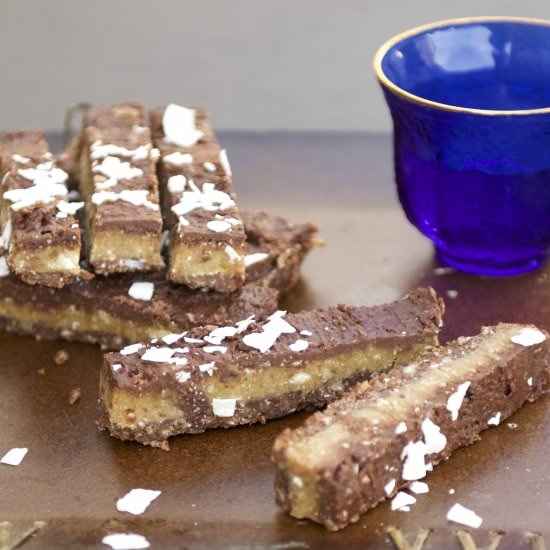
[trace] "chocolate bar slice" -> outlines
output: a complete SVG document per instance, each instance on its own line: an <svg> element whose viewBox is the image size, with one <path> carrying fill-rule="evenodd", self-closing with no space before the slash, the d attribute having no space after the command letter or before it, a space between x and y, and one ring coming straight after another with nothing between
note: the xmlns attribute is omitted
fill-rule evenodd
<svg viewBox="0 0 550 550"><path fill-rule="evenodd" d="M165 448L167 438L178 434L203 432L208 429L249 424L283 416L299 410L318 408L335 399L357 382L395 365L409 361L436 344L444 306L432 289L419 289L399 301L382 306L353 308L342 306L293 314L278 311L259 324L251 316L233 325L197 327L187 332L169 335L146 344L136 344L105 356L100 378L101 427L108 429L113 437Z"/></svg>
<svg viewBox="0 0 550 550"><path fill-rule="evenodd" d="M0 328L13 332L32 335L38 338L60 338L96 343L111 349L119 348L127 343L145 340L188 329L198 324L220 323L234 321L252 315L262 319L277 308L277 296L287 292L298 281L302 259L317 242L317 229L309 224L294 225L281 218L262 213L245 215L245 221L251 227L247 245L247 283L240 289L232 293L196 290L170 283L166 277L165 271L115 274L107 277L81 278L59 290L41 286L29 287L0 265Z"/></svg>
<svg viewBox="0 0 550 550"><path fill-rule="evenodd" d="M160 211L156 164L159 151L153 148L150 130L145 126L144 107L140 103L131 102L117 105L93 107L85 113L81 143L81 156L80 183L82 195L86 202L87 235L89 243L89 261L96 273L103 274L161 269L164 265L161 253L162 219Z"/></svg>
<svg viewBox="0 0 550 550"><path fill-rule="evenodd" d="M151 123L155 146L160 150L159 173L165 214L170 230L170 259L168 275L172 281L185 284L193 288L206 287L222 292L230 292L241 286L244 280L245 233L233 190L232 175L225 151L220 149L209 122L208 114L202 109L190 109L174 104L152 110Z"/></svg>
<svg viewBox="0 0 550 550"><path fill-rule="evenodd" d="M3 134L0 138L0 176L2 183L2 195L0 199L0 222L2 229L1 243L3 251L8 251L5 259L10 269L29 285L39 284L59 288L74 281L80 273L80 251L81 241L79 224L74 215L83 203L68 203L67 173L58 167L56 161L49 151L42 132L36 131L21 131Z"/></svg>
<svg viewBox="0 0 550 550"><path fill-rule="evenodd" d="M477 440L481 431L507 418L527 401L533 401L549 390L549 351L548 334L530 325L502 324L484 328L479 336L459 339L442 348L435 349L416 362L359 384L345 396L311 417L298 429L284 431L275 441L273 455L277 470L275 486L277 501L287 512L298 518L308 518L320 523L330 530L338 530L359 519L360 515L387 497L391 497L414 481L423 478L433 465L450 456L454 450Z"/></svg>

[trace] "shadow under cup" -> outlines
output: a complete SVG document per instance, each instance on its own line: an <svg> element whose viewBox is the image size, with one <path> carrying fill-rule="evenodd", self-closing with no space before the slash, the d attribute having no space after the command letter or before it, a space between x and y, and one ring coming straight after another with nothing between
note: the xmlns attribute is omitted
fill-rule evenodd
<svg viewBox="0 0 550 550"><path fill-rule="evenodd" d="M395 172L400 201L409 220L435 244L437 256L443 263L471 273L490 275L512 275L535 269L545 261L550 244L550 22L497 18L496 19L457 20L416 29L392 39L381 47L375 58L375 68L394 121Z"/></svg>

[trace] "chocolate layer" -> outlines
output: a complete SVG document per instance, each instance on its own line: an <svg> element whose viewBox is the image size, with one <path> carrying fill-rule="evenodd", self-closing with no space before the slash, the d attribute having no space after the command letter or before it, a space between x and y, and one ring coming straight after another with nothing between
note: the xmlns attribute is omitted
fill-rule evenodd
<svg viewBox="0 0 550 550"><path fill-rule="evenodd" d="M199 433L207 429L248 424L288 414L295 411L323 405L337 397L353 383L367 378L376 372L410 360L436 344L444 306L431 289L419 289L400 301L372 308L351 308L342 306L293 314L278 311L261 324L249 318L231 326L208 326L195 328L184 334L173 334L145 345L134 345L120 352L106 355L102 371L101 396L104 411L103 424L114 436L160 447L169 436L184 433Z"/></svg>
<svg viewBox="0 0 550 550"><path fill-rule="evenodd" d="M535 400L550 388L548 335L532 326L501 324L495 327L485 327L477 337L461 338L445 347L435 349L416 362L359 384L341 399L308 419L301 428L284 431L274 442L273 457L277 468L276 485L277 502L294 517L313 519L331 530L338 530L359 519L360 515L383 499L405 490L411 482L423 478L432 465L450 456L454 450L477 440L481 431L507 418L525 402Z"/></svg>
<svg viewBox="0 0 550 550"><path fill-rule="evenodd" d="M8 330L25 334L34 334L45 338L54 337L101 343L112 348L137 339L145 339L202 324L237 320L244 316L254 314L261 318L275 309L277 292L284 293L297 281L302 260L316 241L316 228L310 224L293 225L280 218L260 213L246 215L252 227L262 226L264 232L253 231L246 249L262 259L250 265L247 270L247 283L238 291L228 294L190 289L169 283L164 272L130 273L79 279L61 289L46 288L42 286L30 287L11 274L0 277L0 316ZM134 283L150 283L153 290L151 299L136 299L128 294Z"/></svg>

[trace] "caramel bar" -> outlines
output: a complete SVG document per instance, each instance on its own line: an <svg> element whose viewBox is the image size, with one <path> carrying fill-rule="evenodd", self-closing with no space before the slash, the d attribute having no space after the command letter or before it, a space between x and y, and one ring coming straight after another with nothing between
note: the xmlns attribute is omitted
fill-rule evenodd
<svg viewBox="0 0 550 550"><path fill-rule="evenodd" d="M74 281L80 272L80 250L81 242L79 224L74 215L83 203L68 203L67 173L58 167L56 161L49 151L42 132L34 131L18 131L0 136L0 176L2 183L2 195L0 199L0 222L2 229L1 243L3 251L8 251L4 261L25 282L32 285L38 284L59 288Z"/></svg>
<svg viewBox="0 0 550 550"><path fill-rule="evenodd" d="M342 306L293 314L277 311L260 324L250 316L233 325L197 327L186 332L171 334L146 344L133 344L116 353L106 354L100 377L100 401L103 412L100 425L119 439L136 441L146 445L165 447L168 437L185 433L199 433L212 428L227 428L284 416L299 410L318 408L333 400L358 381L366 379L374 373L411 360L424 350L437 344L443 306L432 289L420 289L401 300L384 306L351 308Z"/></svg>
<svg viewBox="0 0 550 550"><path fill-rule="evenodd" d="M435 349L416 362L359 384L341 399L308 419L301 428L284 431L275 441L273 455L277 470L275 486L277 501L287 512L298 518L308 518L320 523L330 530L338 530L359 519L360 515L386 498L398 494L402 497L410 483L422 479L434 464L449 457L454 450L477 440L481 431L504 420L527 401L534 401L549 389L549 347L547 334L530 325L501 324L484 328L479 336L458 339L443 348ZM411 502L415 500L397 497L396 501Z"/></svg>
<svg viewBox="0 0 550 550"><path fill-rule="evenodd" d="M160 211L156 165L158 151L153 148L150 130L145 126L144 109L140 103L128 103L117 105L92 108L85 113L82 137L80 180L82 194L86 202L87 235L89 243L88 258L95 271L102 274L160 269L164 266L161 251L162 219Z"/></svg>
<svg viewBox="0 0 550 550"><path fill-rule="evenodd" d="M101 344L110 349L119 348L127 343L159 337L201 324L230 322L252 315L260 320L277 308L277 296L287 292L299 278L302 260L317 240L317 229L309 224L292 225L284 219L260 213L244 216L246 225L250 230L247 242L247 281L241 289L232 293L205 292L170 283L166 278L166 271L115 274L108 277L81 278L61 289L52 289L41 286L29 287L0 265L0 328L13 332L32 335L38 338L61 338Z"/></svg>
<svg viewBox="0 0 550 550"><path fill-rule="evenodd" d="M209 123L208 115L203 109L194 110L172 104L164 108L155 109L150 116L155 145L160 150L159 175L165 213L170 229L170 244L168 276L172 281L185 284L193 288L206 287L223 292L231 292L244 283L244 251L245 235L233 188L231 171L225 151L221 151Z"/></svg>

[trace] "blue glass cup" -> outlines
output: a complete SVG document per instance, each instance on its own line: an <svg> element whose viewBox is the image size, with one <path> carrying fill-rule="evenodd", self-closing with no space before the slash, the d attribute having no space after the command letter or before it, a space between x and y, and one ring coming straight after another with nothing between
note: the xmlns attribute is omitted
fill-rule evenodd
<svg viewBox="0 0 550 550"><path fill-rule="evenodd" d="M446 21L417 28L394 37L381 46L374 59L374 67L392 115L394 127L395 172L400 201L410 222L434 242L437 256L442 263L467 272L486 275L512 275L535 269L545 261L550 245L550 21L499 17L486 17Z"/></svg>

